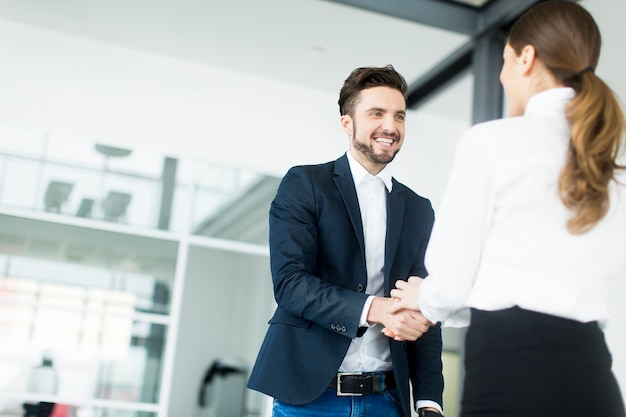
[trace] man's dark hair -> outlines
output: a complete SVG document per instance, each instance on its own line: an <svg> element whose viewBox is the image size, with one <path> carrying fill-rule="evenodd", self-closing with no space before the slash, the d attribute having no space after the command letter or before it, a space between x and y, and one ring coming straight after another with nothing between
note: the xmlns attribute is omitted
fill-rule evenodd
<svg viewBox="0 0 626 417"><path fill-rule="evenodd" d="M361 91L369 88L383 86L395 89L401 92L406 102L408 87L404 78L394 69L392 65L388 65L384 67L365 67L354 69L345 81L340 93L338 102L341 115L353 115L354 108L359 97Z"/></svg>

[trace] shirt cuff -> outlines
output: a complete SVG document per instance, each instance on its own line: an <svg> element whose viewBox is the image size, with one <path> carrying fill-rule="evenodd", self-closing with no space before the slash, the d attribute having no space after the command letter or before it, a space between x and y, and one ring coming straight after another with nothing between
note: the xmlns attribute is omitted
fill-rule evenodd
<svg viewBox="0 0 626 417"><path fill-rule="evenodd" d="M416 410L418 410L421 408L429 407L430 408L434 408L438 410L439 412L443 414L442 408L439 404L434 401L430 400L418 400L416 403Z"/></svg>
<svg viewBox="0 0 626 417"><path fill-rule="evenodd" d="M375 296L369 296L366 301L363 307L363 309L360 318L359 327L371 327L374 325L367 322L367 317L372 303L375 298Z"/></svg>

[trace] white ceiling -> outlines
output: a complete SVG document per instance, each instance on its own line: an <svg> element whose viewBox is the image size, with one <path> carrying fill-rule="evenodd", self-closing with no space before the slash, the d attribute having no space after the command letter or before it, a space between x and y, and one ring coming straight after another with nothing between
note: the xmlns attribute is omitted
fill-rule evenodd
<svg viewBox="0 0 626 417"><path fill-rule="evenodd" d="M351 70L359 66L393 64L409 81L413 81L466 41L466 36L323 0L161 0L0 0L0 18L169 56L229 70L336 93Z"/></svg>
<svg viewBox="0 0 626 417"><path fill-rule="evenodd" d="M467 41L467 36L324 0L34 0L0 0L0 18L12 21L184 60L240 73L336 94L349 71L360 66L393 64L410 84ZM580 1L593 13L603 30L605 45L599 71L617 90L621 98L626 95L622 73L624 66L623 54L605 50L620 45L612 30L620 30L626 15L623 0ZM472 79L467 75L442 97L436 98L423 110L469 122L471 112L467 98L472 94ZM470 5L479 6L490 0L452 0Z"/></svg>

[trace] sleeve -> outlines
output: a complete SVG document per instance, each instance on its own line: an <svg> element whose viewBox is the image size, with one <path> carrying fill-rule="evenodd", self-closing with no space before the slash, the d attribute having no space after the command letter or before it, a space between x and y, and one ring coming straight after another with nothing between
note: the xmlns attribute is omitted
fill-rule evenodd
<svg viewBox="0 0 626 417"><path fill-rule="evenodd" d="M285 175L270 208L270 260L275 298L279 308L293 316L313 322L350 338L354 338L357 334L361 314L367 298L366 294L348 290L336 284L338 277L321 277L316 275L318 258L318 246L326 244L328 231L321 230L319 226L321 216L317 211L314 181L303 167L294 167ZM334 323L342 323L338 331Z"/></svg>
<svg viewBox="0 0 626 417"><path fill-rule="evenodd" d="M432 327L415 342L405 342L409 358L410 373L411 377L413 392L413 397L416 402L427 400L433 401L442 406L443 402L443 390L444 386L443 375L443 368L441 356L442 350L442 341L440 324L438 323Z"/></svg>
<svg viewBox="0 0 626 417"><path fill-rule="evenodd" d="M490 225L494 207L494 199L493 174L495 157L484 128L478 125L467 131L460 139L444 195L434 225L425 260L429 275L420 288L420 308L425 317L434 322L442 322L445 326L462 327L469 323L469 312L465 304L472 288L480 263L481 255Z"/></svg>
<svg viewBox="0 0 626 417"><path fill-rule="evenodd" d="M430 401L435 402L441 410L443 402L442 394L444 385L443 376L443 367L441 358L442 346L442 337L440 323L432 327L415 342L404 342L408 357L410 373L413 391L413 397L420 406L429 405ZM424 277L428 275L424 263L424 259L434 222L434 213L430 202L423 212L424 221L427 225L424 231L419 249L412 268L413 272L418 272L418 276Z"/></svg>

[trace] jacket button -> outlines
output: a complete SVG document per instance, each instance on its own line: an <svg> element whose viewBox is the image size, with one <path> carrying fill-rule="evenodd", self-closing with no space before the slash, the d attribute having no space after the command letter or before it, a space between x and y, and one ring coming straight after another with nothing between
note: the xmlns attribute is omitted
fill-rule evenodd
<svg viewBox="0 0 626 417"><path fill-rule="evenodd" d="M348 329L344 326L342 326L341 329L342 332L346 332L347 330Z"/></svg>
<svg viewBox="0 0 626 417"><path fill-rule="evenodd" d="M330 326L332 330L335 330L336 329L336 325L333 323L334 324L330 324L332 325Z"/></svg>
<svg viewBox="0 0 626 417"><path fill-rule="evenodd" d="M365 290L365 286L362 284L358 284L357 287L357 291L359 292L363 292Z"/></svg>

